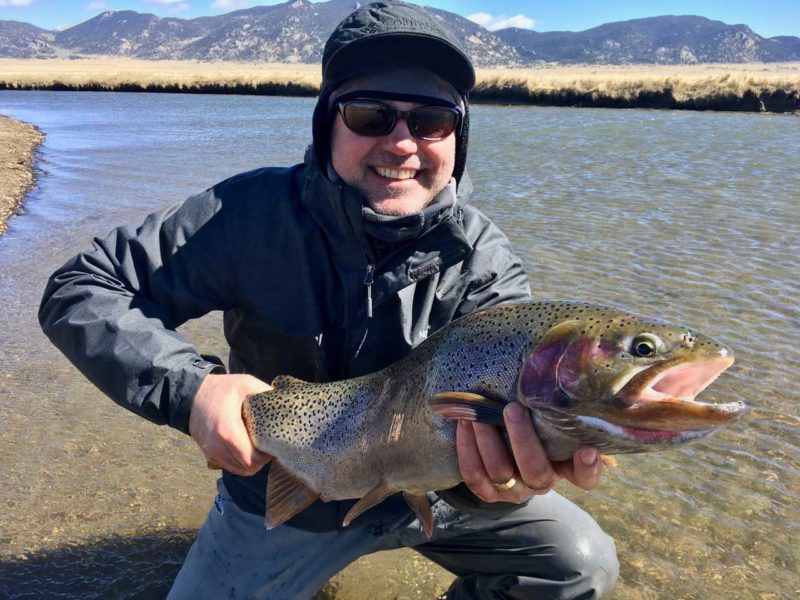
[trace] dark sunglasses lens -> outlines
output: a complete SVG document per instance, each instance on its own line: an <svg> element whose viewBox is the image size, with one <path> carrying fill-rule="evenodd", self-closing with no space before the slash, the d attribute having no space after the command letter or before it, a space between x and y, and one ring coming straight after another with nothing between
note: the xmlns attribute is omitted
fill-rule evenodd
<svg viewBox="0 0 800 600"><path fill-rule="evenodd" d="M357 134L365 136L377 136L386 135L393 127L395 119L395 113L391 108L378 103L366 102L350 102L344 105L342 112L343 118L347 127Z"/></svg>
<svg viewBox="0 0 800 600"><path fill-rule="evenodd" d="M444 107L434 107L423 107L412 110L408 116L408 124L410 132L417 137L434 140L442 139L450 135L454 130L456 126L458 118L458 114Z"/></svg>

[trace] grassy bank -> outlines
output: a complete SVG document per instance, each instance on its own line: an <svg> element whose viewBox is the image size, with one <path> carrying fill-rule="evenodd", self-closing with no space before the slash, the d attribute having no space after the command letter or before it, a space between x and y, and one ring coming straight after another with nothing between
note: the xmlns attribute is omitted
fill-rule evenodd
<svg viewBox="0 0 800 600"><path fill-rule="evenodd" d="M771 112L800 112L800 63L773 63L767 64L656 66L637 65L627 66L578 66L535 69L512 69L479 71L475 96L487 101L510 101L546 105L624 108L650 108Z"/></svg>
<svg viewBox="0 0 800 600"><path fill-rule="evenodd" d="M747 111L760 112L800 112L800 63L771 63L764 64L702 65L672 66L663 65L607 66L544 66L540 68L482 70L478 71L478 85L472 96L474 101L523 103L540 105ZM320 78L318 65L292 64L210 63L188 61L148 61L118 58L33 60L0 59L0 89L107 91L127 91L312 96L317 95Z"/></svg>
<svg viewBox="0 0 800 600"><path fill-rule="evenodd" d="M34 184L33 157L34 152L44 138L43 134L37 129L31 125L0 116L0 148L0 235L6 231L8 219L19 211L23 199L25 195Z"/></svg>

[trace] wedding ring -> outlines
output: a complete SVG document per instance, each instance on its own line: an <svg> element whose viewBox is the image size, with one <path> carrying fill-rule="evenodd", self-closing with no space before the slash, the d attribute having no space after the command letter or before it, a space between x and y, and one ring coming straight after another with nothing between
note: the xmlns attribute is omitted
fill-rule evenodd
<svg viewBox="0 0 800 600"><path fill-rule="evenodd" d="M507 491L513 488L517 484L517 480L515 477L511 477L507 482L501 483L492 482L492 485L499 491Z"/></svg>

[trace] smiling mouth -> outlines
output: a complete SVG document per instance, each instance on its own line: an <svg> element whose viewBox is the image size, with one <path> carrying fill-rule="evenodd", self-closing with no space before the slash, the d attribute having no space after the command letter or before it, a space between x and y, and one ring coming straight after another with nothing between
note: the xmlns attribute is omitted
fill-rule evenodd
<svg viewBox="0 0 800 600"><path fill-rule="evenodd" d="M384 178L396 180L406 180L415 178L419 172L417 169L393 169L384 167L374 166L372 168L375 173Z"/></svg>

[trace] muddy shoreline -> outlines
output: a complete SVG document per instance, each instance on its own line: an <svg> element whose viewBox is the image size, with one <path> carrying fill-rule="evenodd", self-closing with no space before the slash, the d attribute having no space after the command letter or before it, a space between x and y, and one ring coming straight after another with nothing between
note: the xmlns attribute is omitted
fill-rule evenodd
<svg viewBox="0 0 800 600"><path fill-rule="evenodd" d="M0 115L0 139L4 140L0 148L0 236L7 230L9 219L20 212L25 197L35 184L35 173L34 164L36 151L44 139L44 134L35 126Z"/></svg>

